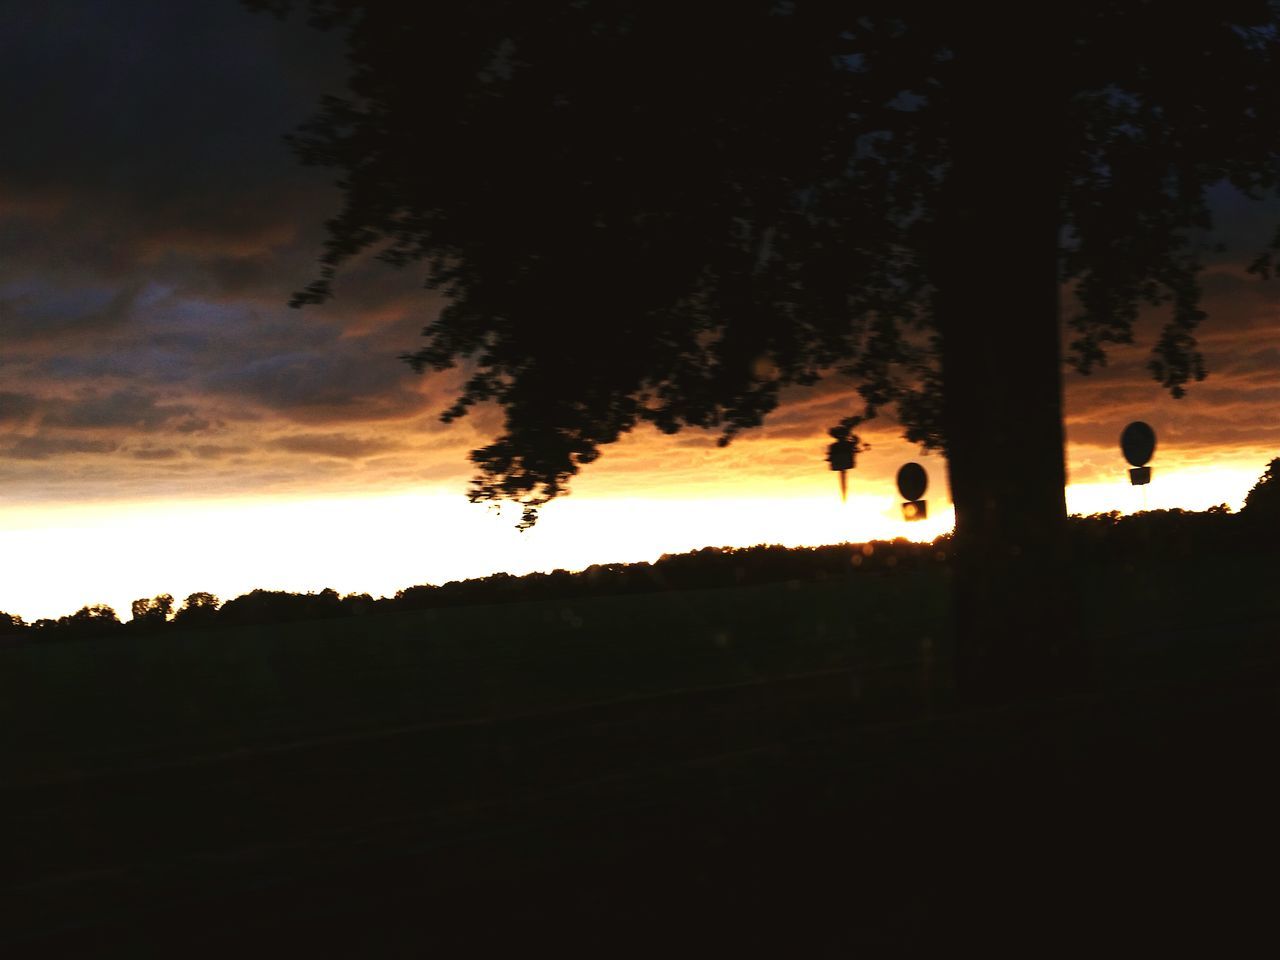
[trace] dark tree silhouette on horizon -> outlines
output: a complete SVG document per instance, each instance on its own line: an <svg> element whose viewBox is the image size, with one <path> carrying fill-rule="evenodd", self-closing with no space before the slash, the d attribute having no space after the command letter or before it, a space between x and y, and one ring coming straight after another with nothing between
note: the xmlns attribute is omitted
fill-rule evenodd
<svg viewBox="0 0 1280 960"><path fill-rule="evenodd" d="M1271 461L1247 496L1241 514L1251 522L1280 534L1280 458L1276 458Z"/></svg>
<svg viewBox="0 0 1280 960"><path fill-rule="evenodd" d="M173 623L185 626L192 626L212 622L215 618L221 603L217 596L207 591L199 591L188 595L182 605L173 616Z"/></svg>
<svg viewBox="0 0 1280 960"><path fill-rule="evenodd" d="M135 600L131 603L131 624L135 629L161 627L167 623L173 614L174 604L174 598L169 594L161 594L151 599L143 598Z"/></svg>
<svg viewBox="0 0 1280 960"><path fill-rule="evenodd" d="M341 267L368 249L392 265L420 264L448 302L408 361L422 371L468 364L469 378L445 420L492 401L506 413L502 435L474 452L473 499L518 499L528 521L607 445L643 422L670 433L687 426L719 430L723 442L762 422L787 387L847 376L858 398L838 432L893 406L909 440L944 450L956 516L956 617L963 684L997 696L1080 673L1088 654L1073 633L1065 532L1062 362L1088 373L1112 343L1127 343L1144 303L1169 308L1148 367L1175 397L1205 372L1193 333L1200 321L1197 235L1211 225L1205 191L1223 180L1254 197L1276 190L1280 168L1280 77L1276 57L1278 3L1247 0L1174 8L1096 0L1041 8L820 0L769 0L405 3L388 0L245 0L280 14L304 6L316 26L346 30L352 73L347 96L329 99L291 141L302 161L338 169L345 206L332 220L318 278L293 303L326 301ZM1063 358L1060 288L1072 284L1071 347Z"/></svg>

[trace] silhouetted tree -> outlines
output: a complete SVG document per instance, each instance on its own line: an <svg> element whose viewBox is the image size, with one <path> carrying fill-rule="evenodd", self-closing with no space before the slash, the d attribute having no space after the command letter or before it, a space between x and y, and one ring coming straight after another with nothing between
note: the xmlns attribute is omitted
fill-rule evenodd
<svg viewBox="0 0 1280 960"><path fill-rule="evenodd" d="M202 591L193 593L189 595L174 616L174 623L186 626L194 626L212 623L216 617L220 603L219 598L211 593Z"/></svg>
<svg viewBox="0 0 1280 960"><path fill-rule="evenodd" d="M107 604L93 604L81 608L76 612L68 617L59 618L59 623L96 624L104 624L119 625L119 620L115 610Z"/></svg>
<svg viewBox="0 0 1280 960"><path fill-rule="evenodd" d="M335 617L342 614L341 597L332 588L326 588L318 593L301 594L257 589L226 602L218 612L218 622L224 624L262 624Z"/></svg>
<svg viewBox="0 0 1280 960"><path fill-rule="evenodd" d="M1280 536L1280 458L1272 460L1246 498L1241 514L1245 518L1252 524L1270 529Z"/></svg>
<svg viewBox="0 0 1280 960"><path fill-rule="evenodd" d="M1124 516L1115 511L1070 519L1069 530L1072 536L1073 556L1082 562L1123 560L1130 563L1172 562L1207 556L1232 557L1248 544L1242 540L1239 519L1224 504L1199 512L1176 509L1148 511Z"/></svg>
<svg viewBox="0 0 1280 960"><path fill-rule="evenodd" d="M1127 342L1141 303L1169 304L1172 312L1151 354L1150 372L1176 396L1205 373L1193 333L1201 319L1194 231L1210 225L1205 189L1225 179L1252 196L1276 188L1280 145L1280 77L1275 59L1277 3L1255 0L1172 7L1094 0L1036 8L835 0L645 0L402 2L395 0L246 0L281 14L304 5L318 26L345 28L352 71L348 96L328 99L292 142L303 162L338 168L346 204L331 222L319 277L293 303L323 302L340 267L369 247L394 266L420 262L448 303L409 362L438 371L467 360L470 375L445 421L489 400L505 410L502 435L474 452L473 499L517 498L529 522L602 447L644 421L670 433L687 426L719 429L722 442L763 421L784 388L839 374L856 383L861 403L836 430L841 432L894 404L909 439L945 449L956 516L956 611L967 681L1000 693L1083 659L1070 640L1066 566L1059 287L1069 280L1076 294L1070 362L1084 373L1103 361L1108 343Z"/></svg>
<svg viewBox="0 0 1280 960"><path fill-rule="evenodd" d="M102 604L86 605L74 613L55 619L43 618L36 621L32 626L36 636L41 639L78 639L102 636L114 633L122 626L115 611L112 607Z"/></svg>
<svg viewBox="0 0 1280 960"><path fill-rule="evenodd" d="M27 632L28 628L22 617L0 611L0 639L11 639L19 638Z"/></svg>
<svg viewBox="0 0 1280 960"><path fill-rule="evenodd" d="M360 616L372 612L375 608L377 603L372 596L367 593L351 593L342 597L340 603L344 614L352 616Z"/></svg>
<svg viewBox="0 0 1280 960"><path fill-rule="evenodd" d="M131 605L131 625L136 629L152 629L164 626L172 615L174 599L170 594L162 594L150 599L142 598L133 601Z"/></svg>

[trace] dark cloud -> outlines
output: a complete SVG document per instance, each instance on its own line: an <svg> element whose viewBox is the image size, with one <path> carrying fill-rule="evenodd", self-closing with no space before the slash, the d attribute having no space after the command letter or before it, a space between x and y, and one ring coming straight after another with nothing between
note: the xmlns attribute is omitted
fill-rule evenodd
<svg viewBox="0 0 1280 960"><path fill-rule="evenodd" d="M49 426L85 430L127 432L152 432L167 426L176 425L184 432L191 432L190 425L205 422L194 417L195 409L187 404L164 404L156 394L130 390L121 390L108 394L89 393L68 401L51 401L43 422Z"/></svg>
<svg viewBox="0 0 1280 960"><path fill-rule="evenodd" d="M163 461L176 460L182 456L181 451L173 448L142 448L132 451L131 455L137 460L150 461Z"/></svg>
<svg viewBox="0 0 1280 960"><path fill-rule="evenodd" d="M202 244L258 237L281 222L284 210L297 215L295 184L306 181L295 169L280 136L311 112L317 93L341 89L344 67L336 43L247 12L235 2L174 3L163 0L62 0L46 4L4 4L6 29L0 42L0 84L6 91L6 129L24 131L24 136L8 139L0 166L0 180L10 192L47 198L41 209L57 208L64 217L113 222L120 236L175 240L187 235Z"/></svg>
<svg viewBox="0 0 1280 960"><path fill-rule="evenodd" d="M1213 218L1213 228L1199 239L1203 247L1207 247L1202 254L1202 261L1212 266L1224 266L1238 270L1240 265L1249 262L1268 247L1280 222L1280 198L1270 197L1255 199L1246 196L1227 183L1220 183L1208 191L1208 198Z"/></svg>
<svg viewBox="0 0 1280 960"><path fill-rule="evenodd" d="M1112 348L1108 364L1086 377L1068 373L1065 392L1068 432L1072 444L1113 448L1124 424L1133 419L1145 419L1155 427L1165 450L1177 447L1189 452L1245 446L1280 446L1280 301L1280 283L1259 281L1238 267L1208 270L1203 278L1204 306L1208 316L1197 332L1206 360L1208 379L1188 386L1186 397L1175 400L1157 385L1146 368L1150 348L1165 317L1159 309L1146 312L1135 330L1135 345Z"/></svg>
<svg viewBox="0 0 1280 960"><path fill-rule="evenodd" d="M29 420L39 408L39 399L30 393L0 392L0 426L11 427Z"/></svg>
<svg viewBox="0 0 1280 960"><path fill-rule="evenodd" d="M84 289L72 294L57 290L31 291L0 300L0 337L11 347L24 342L100 336L106 331L126 325L129 321L133 307L143 287L143 281L135 280L117 290Z"/></svg>
<svg viewBox="0 0 1280 960"><path fill-rule="evenodd" d="M3 451L3 455L18 460L44 460L54 457L76 454L112 454L119 448L119 444L113 441L68 437L44 436L23 436L15 439Z"/></svg>
<svg viewBox="0 0 1280 960"><path fill-rule="evenodd" d="M1266 386L1273 386L1280 382L1280 334L1275 338L1275 345L1267 345L1256 349L1237 352L1233 355L1224 359L1219 368L1224 376L1233 383Z"/></svg>
<svg viewBox="0 0 1280 960"><path fill-rule="evenodd" d="M195 457L205 460L219 460L231 457L242 456L252 451L249 446L211 444L199 444L191 447L191 452Z"/></svg>
<svg viewBox="0 0 1280 960"><path fill-rule="evenodd" d="M343 459L362 459L396 449L401 445L383 439L354 437L342 434L295 434L278 438L273 442L275 447L289 452L311 454Z"/></svg>
<svg viewBox="0 0 1280 960"><path fill-rule="evenodd" d="M363 350L338 348L331 352L308 350L264 356L238 367L227 367L205 380L208 388L219 395L239 397L296 422L317 423L405 419L423 411L424 400L410 371L387 356L368 356Z"/></svg>

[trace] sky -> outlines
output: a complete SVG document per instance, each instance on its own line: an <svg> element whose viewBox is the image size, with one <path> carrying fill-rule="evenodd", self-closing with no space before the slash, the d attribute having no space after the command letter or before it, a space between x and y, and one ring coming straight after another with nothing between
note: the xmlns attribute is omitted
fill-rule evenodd
<svg viewBox="0 0 1280 960"><path fill-rule="evenodd" d="M66 614L87 603L109 603L126 616L132 598L208 590L226 599L255 587L388 594L404 586L484 575L641 560L708 545L811 544L903 536L929 539L951 526L943 462L902 441L892 419L871 424L846 504L824 462L827 428L854 409L847 382L790 392L764 427L721 449L710 434L689 431L670 438L645 428L606 449L527 534L514 530L517 512L467 503L468 451L495 436L501 417L488 409L446 427L437 418L459 383L458 373L419 376L401 361L440 306L414 273L362 261L344 275L330 304L292 311L287 297L312 279L326 219L340 203L332 172L299 167L282 140L325 93L341 94L344 74L340 45L302 27L247 13L233 0L58 0L37 4L0 1L0 84L7 145L0 153L0 609L29 619ZM1114 349L1108 366L1087 378L1067 372L1068 508L1074 512L1239 504L1280 446L1280 287L1245 275L1243 267L1280 221L1280 209L1216 190L1214 205L1225 250L1212 259L1203 279L1209 319L1200 335L1211 377L1175 402L1143 369L1160 316L1144 317L1133 347ZM1151 486L1130 488L1117 444L1121 427L1134 418L1151 422L1159 437ZM909 459L930 471L930 520L904 523L892 476Z"/></svg>

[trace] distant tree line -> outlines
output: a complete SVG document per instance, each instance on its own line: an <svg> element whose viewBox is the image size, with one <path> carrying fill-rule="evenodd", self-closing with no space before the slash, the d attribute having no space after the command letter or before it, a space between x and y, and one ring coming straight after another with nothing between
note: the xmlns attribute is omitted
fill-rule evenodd
<svg viewBox="0 0 1280 960"><path fill-rule="evenodd" d="M404 588L393 597L376 599L367 594L339 595L333 588L304 594L257 589L223 603L212 593L194 592L178 607L169 593L133 601L130 621L122 623L111 606L91 605L58 619L40 619L28 625L18 616L0 612L0 644L138 634L206 627L220 628L361 616L373 613L527 601L757 585L789 581L810 582L853 576L880 575L947 565L952 537L945 535L927 544L903 540L793 548L769 544L737 549L709 547L682 554L665 555L653 562L598 564L576 573L561 569L518 576L502 572L481 578ZM1069 529L1077 562L1175 560L1192 556L1247 552L1274 553L1280 534L1280 458L1273 460L1236 516L1224 505L1201 512L1172 509L1125 515L1114 512L1070 517Z"/></svg>
<svg viewBox="0 0 1280 960"><path fill-rule="evenodd" d="M889 572L945 562L948 537L927 544L904 541L794 548L766 544L747 548L709 547L683 554L664 555L655 562L597 564L575 573L561 569L518 576L506 573L436 585L418 585L399 590L394 597L376 599L365 593L342 595L330 588L308 594L257 589L223 603L211 593L194 593L177 609L170 594L135 600L131 605L132 620L122 623L111 606L95 605L57 619L42 619L26 625L18 616L0 613L0 636L11 641L79 639L90 636L150 634L158 631L195 627L232 627L358 616L372 613L486 604L762 584L789 580L814 581L860 572Z"/></svg>

